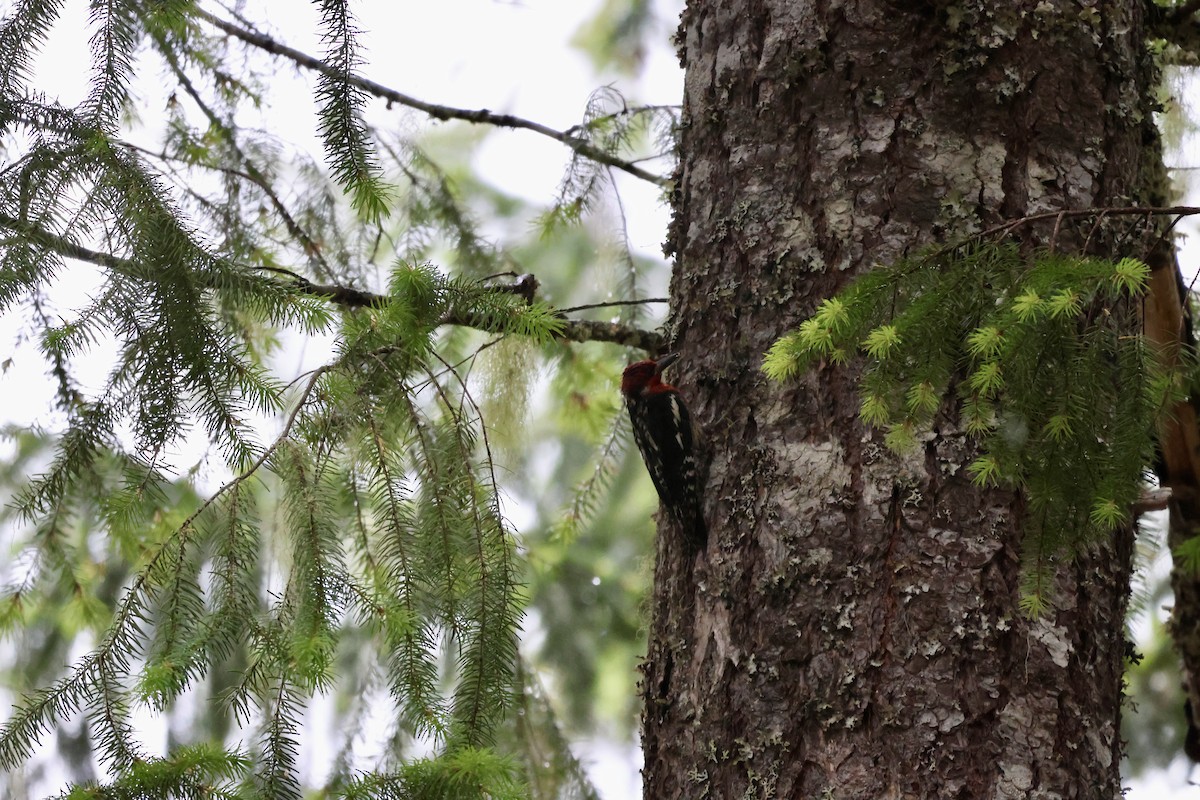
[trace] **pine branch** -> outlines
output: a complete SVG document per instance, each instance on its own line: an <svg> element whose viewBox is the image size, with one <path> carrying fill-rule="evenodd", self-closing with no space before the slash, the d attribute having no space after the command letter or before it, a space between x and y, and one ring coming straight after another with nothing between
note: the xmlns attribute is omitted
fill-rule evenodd
<svg viewBox="0 0 1200 800"><path fill-rule="evenodd" d="M568 542L574 541L583 527L592 522L601 503L610 488L619 466L618 458L624 452L629 436L628 415L619 409L612 419L608 433L595 461L595 465L590 475L574 487L570 508L560 514L560 521L556 528L556 535Z"/></svg>
<svg viewBox="0 0 1200 800"><path fill-rule="evenodd" d="M483 486L489 507L481 510L479 501L473 498L469 506L474 528L475 562L478 572L472 577L476 613L472 618L473 637L462 645L459 660L463 673L455 698L453 712L458 725L457 733L466 738L454 744L476 747L493 743L493 732L510 700L510 689L517 659L516 634L520 616L519 592L514 566L511 562L512 546L505 532L499 505L493 455L480 409L471 394L465 380L454 367L434 354L459 385L462 399L478 421L487 470L487 481ZM442 385L430 376L432 385L459 425L463 425L464 410L462 405L455 411ZM463 461L469 464L472 456L470 444L459 435L457 441Z"/></svg>
<svg viewBox="0 0 1200 800"><path fill-rule="evenodd" d="M98 265L123 275L144 279L147 271L134 261L84 247L44 229L31 222L0 213L0 228L9 230L17 237L62 256ZM564 319L557 337L565 341L582 342L594 341L613 343L654 353L660 352L666 344L661 334L617 323ZM334 284L317 284L296 273L279 268L259 267L264 270L285 275L290 279L287 284L280 282L281 288L288 287L304 295L323 299L348 308L385 306L389 301L389 296ZM489 332L495 332L485 316L474 316L453 311L442 319L442 324L470 327ZM494 287L498 291L509 292L531 299L531 284L536 291L536 280L529 275L512 284ZM0 237L0 245L6 241Z"/></svg>
<svg viewBox="0 0 1200 800"><path fill-rule="evenodd" d="M1032 221L1090 217L1099 222L1107 214L1139 216L1133 229L1153 238L1154 253L1167 253L1159 229L1142 225L1141 216L1196 213L1196 209L1106 209L1037 215L1009 222L968 241L872 270L820 306L812 316L771 348L762 368L775 379L787 378L817 361L843 362L860 350L866 362L859 379L862 421L885 432L884 441L894 451L916 446L915 432L929 427L951 393L959 397L964 430L980 450L967 469L976 485L1020 488L1029 504L1022 553L1024 568L1022 608L1034 615L1049 604L1055 557L1076 554L1130 519L1147 464L1154 460L1156 426L1167 464L1177 447L1162 440L1178 436L1164 412L1179 401L1183 376L1165 356L1181 346L1181 300L1154 289L1155 276L1174 291L1179 279L1168 257L1159 263L1029 250L1007 234ZM1176 322L1154 324L1157 302L1176 310Z"/></svg>
<svg viewBox="0 0 1200 800"><path fill-rule="evenodd" d="M278 683L273 689L274 698L270 701L269 713L265 721L259 744L260 751L251 783L258 796L274 798L281 800L299 800L302 796L297 774L297 762L299 757L298 728L301 702L292 692L286 675L274 676Z"/></svg>
<svg viewBox="0 0 1200 800"><path fill-rule="evenodd" d="M380 428L380 423L373 410L366 415L374 454L371 482L376 507L380 509L383 523L380 533L381 557L392 565L390 572L396 576L376 590L387 596L389 604L399 604L402 615L389 608L381 623L389 658L390 672L401 676L392 686L404 686L404 692L397 692L402 714L417 734L443 738L446 732L437 689L437 668L432 656L434 645L428 624L420 623L414 567L408 539L415 526L404 488L403 469ZM405 624L398 625L393 621L400 616ZM418 440L422 441L423 433L418 429ZM372 579L379 584L383 583L373 574Z"/></svg>
<svg viewBox="0 0 1200 800"><path fill-rule="evenodd" d="M282 499L291 554L291 569L283 592L291 629L291 652L288 660L291 682L307 690L327 690L333 682L332 662L338 639L338 619L342 614L351 581L344 565L335 510L338 504L329 490L328 475L309 449L289 440L272 460L271 471L278 477L284 488Z"/></svg>
<svg viewBox="0 0 1200 800"><path fill-rule="evenodd" d="M328 46L324 63L327 69L320 72L316 93L318 101L318 126L336 182L350 194L352 207L369 221L378 222L387 212L388 193L381 176L377 159L360 111L367 101L366 91L354 82L354 71L361 62L355 43L359 31L355 28L347 0L320 0L322 39Z"/></svg>
<svg viewBox="0 0 1200 800"><path fill-rule="evenodd" d="M615 184L611 167L590 159L583 158L577 153L571 160L559 185L556 200L550 209L541 216L539 224L545 232L561 225L576 223L600 202L604 187L612 187L619 212L623 213L620 197ZM603 114L607 107L614 105L626 108L624 98L613 87L603 87L591 93L586 104L583 123L570 130L582 132L580 136L603 152L614 153L631 145L639 118L621 113ZM633 294L631 283L624 287L627 294ZM627 237L623 236L623 243L627 245Z"/></svg>
<svg viewBox="0 0 1200 800"><path fill-rule="evenodd" d="M530 130L564 144L576 153L599 163L607 165L664 188L670 188L672 180L654 174L591 145L570 131L561 131L514 115L494 113L487 109L469 110L429 103L356 75L343 76L323 61L277 41L268 36L231 23L201 9L196 9L196 15L227 34L268 53L286 58L299 66L332 78L345 78L346 82L388 102L395 103L421 111L438 120L456 119L476 124L487 124L499 127Z"/></svg>
<svg viewBox="0 0 1200 800"><path fill-rule="evenodd" d="M271 445L244 471L221 487L204 503L183 522L181 529L192 524L211 504L228 491L236 487L256 473L259 468L270 458L289 436L301 410L311 396L320 378L333 368L329 364L314 370L300 397L296 402L280 433Z"/></svg>
<svg viewBox="0 0 1200 800"><path fill-rule="evenodd" d="M90 41L93 58L93 88L85 104L88 116L99 126L109 129L115 126L120 113L127 103L129 95L128 83L133 71L132 63L139 33L134 4L107 0L107 2L92 2L88 22L97 28Z"/></svg>
<svg viewBox="0 0 1200 800"><path fill-rule="evenodd" d="M220 131L232 153L245 168L245 172L237 174L260 188L289 232L300 243L305 253L328 274L333 275L333 270L325 260L320 247L294 217L272 186L266 176L240 147L233 133L216 112L206 102L182 68L173 50L160 41L159 49L187 94L197 105L208 120L213 129Z"/></svg>
<svg viewBox="0 0 1200 800"><path fill-rule="evenodd" d="M69 676L28 699L0 730L0 765L11 767L27 756L35 743L36 737L46 729L50 720L66 717L85 700L92 700L107 735L109 752L121 762L138 760L125 751L124 723L106 690L120 684L119 675L125 671L127 658L138 652L139 645L132 640L147 615L147 592L163 561L184 547L196 519L216 501L255 473L288 437L301 408L305 405L319 379L331 367L322 367L315 371L275 442L246 470L222 486L179 525L174 532L147 561L127 591L113 616L113 621L99 646L80 661Z"/></svg>
<svg viewBox="0 0 1200 800"><path fill-rule="evenodd" d="M22 0L22 2L8 4L7 12L0 22L0 96L9 97L25 93L25 84L31 75L34 56L47 39L48 34L63 9L61 2L41 2L37 0Z"/></svg>

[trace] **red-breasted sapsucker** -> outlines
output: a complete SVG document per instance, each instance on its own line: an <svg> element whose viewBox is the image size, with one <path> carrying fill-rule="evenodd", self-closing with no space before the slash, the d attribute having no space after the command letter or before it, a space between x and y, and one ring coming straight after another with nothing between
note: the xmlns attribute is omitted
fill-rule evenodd
<svg viewBox="0 0 1200 800"><path fill-rule="evenodd" d="M678 352L652 360L640 361L630 365L624 370L621 387L628 408L635 440L663 505L680 526L684 534L695 547L703 547L707 539L707 529L702 510L702 468L699 438L689 413L676 388L662 381L661 372L679 358Z"/></svg>

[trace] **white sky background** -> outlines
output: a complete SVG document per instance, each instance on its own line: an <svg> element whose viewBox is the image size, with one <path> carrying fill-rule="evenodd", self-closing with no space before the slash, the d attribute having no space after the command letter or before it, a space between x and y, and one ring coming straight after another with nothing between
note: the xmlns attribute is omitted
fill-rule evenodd
<svg viewBox="0 0 1200 800"><path fill-rule="evenodd" d="M361 26L365 76L410 95L437 104L510 113L563 130L579 123L590 92L610 81L633 103L677 104L681 98L682 75L670 39L682 0L656 0L656 14L663 27L646 52L646 70L634 81L611 75L597 75L588 60L568 44L582 22L594 13L599 0L525 0L510 3L493 0L439 0L435 2L359 2L354 5ZM538 204L553 198L570 154L561 144L531 132L495 130L479 151L474 163L481 178ZM0 423L54 423L47 415L53 392L43 363L33 347L11 347L21 331L17 314L0 318L0 361L13 356L11 367L0 378ZM61 25L40 63L37 83L65 103L75 103L86 94L90 77L87 55L84 0L68 0L64 20L79 21L79 28ZM280 62L279 78L270 83L272 129L294 136L296 143L315 155L323 151L316 137L310 75L300 75ZM642 254L659 257L669 213L660 201L658 188L618 173L631 245ZM316 56L322 54L315 8L299 0L263 0L246 4L245 14L281 40ZM580 754L603 796L613 799L640 796L636 753L618 744L597 741ZM1135 783L1128 798L1200 798L1200 788L1181 788L1189 770L1179 762L1170 772ZM153 75L139 75L138 102L142 119L148 129L143 141L152 145L159 132L155 121L166 113L163 83ZM420 115L397 108L385 112L380 101L370 102L372 121L404 128L424 123ZM1171 165L1200 167L1200 148L1195 135L1187 137L1183 153L1167 157ZM1185 265L1200 260L1194 233L1182 258ZM61 308L78 308L87 298L72 299L68 291L58 297ZM297 371L322 358L323 353L297 355ZM108 364L95 358L98 370L91 385L100 385ZM7 0L0 0L0 15L7 13ZM75 291L87 284L73 277ZM1179 228L1195 231L1189 219Z"/></svg>

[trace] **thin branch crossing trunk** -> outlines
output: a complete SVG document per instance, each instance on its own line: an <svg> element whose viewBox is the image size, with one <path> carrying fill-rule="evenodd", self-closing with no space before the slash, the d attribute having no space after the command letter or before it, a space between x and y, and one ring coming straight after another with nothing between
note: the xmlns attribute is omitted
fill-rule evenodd
<svg viewBox="0 0 1200 800"><path fill-rule="evenodd" d="M1058 607L1034 622L1017 612L1024 507L1019 494L975 488L966 470L973 447L958 426L951 396L933 431L911 457L895 458L860 421L853 369L828 365L787 386L769 383L759 371L763 352L835 291L873 265L1033 213L1104 206L1165 205L1162 159L1150 105L1157 75L1145 48L1141 2L1111 2L1088 8L1032 1L1006 3L793 2L789 0L692 0L678 38L686 75L682 158L670 245L678 262L673 289L676 348L683 352L676 378L713 450L705 507L711 532L706 550L692 559L665 524L658 548L650 648L643 674L646 798L1120 797L1119 726L1132 529L1057 571ZM1025 241L1047 243L1054 221Z"/></svg>

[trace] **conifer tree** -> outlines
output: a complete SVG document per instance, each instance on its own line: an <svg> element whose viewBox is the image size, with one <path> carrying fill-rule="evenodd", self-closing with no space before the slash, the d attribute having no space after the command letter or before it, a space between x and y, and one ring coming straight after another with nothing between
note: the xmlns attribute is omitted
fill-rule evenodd
<svg viewBox="0 0 1200 800"><path fill-rule="evenodd" d="M1171 206L1154 116L1161 62L1199 53L1195 4L1089 3L688 3L676 41L687 78L683 108L630 105L613 87L596 90L573 128L418 99L372 77L351 4L316 2L320 51L306 52L228 7L189 0L90 0L90 90L74 105L44 94L34 63L67 7L61 0L16 0L0 21L0 313L19 315L55 383L53 428L5 431L15 453L1 475L19 548L0 595L0 628L18 647L20 696L0 728L0 764L16 785L97 797L593 797L518 638L531 617L577 664L561 682L594 687L616 672L632 682L642 634L650 629L642 676L646 797L1118 795L1124 631L1137 513L1163 501L1146 490L1151 467L1171 495L1176 638L1189 708L1200 707L1200 605L1194 360L1170 234L1194 209ZM638 602L648 502L625 502L639 478L616 388L625 362L679 350L676 378L706 436L705 545L682 547L670 515L660 517L648 620ZM564 147L566 174L535 225L550 247L495 236L479 215L515 226L519 201L478 181L443 151L474 134L415 135L368 112L386 104L431 120L521 131ZM656 188L674 207L670 324L655 330L645 267L619 229L602 245L617 270L615 300L565 305L599 247L588 228L621 174ZM253 118L282 69L310 77L321 156L306 158ZM609 58L636 60L650 5L611 1L581 35ZM528 503L555 524L521 532L505 517L515 473L544 470L551 438L566 480ZM520 422L541 365L551 366L554 429L538 442ZM136 80L151 68L171 87L159 138L147 145ZM58 309L55 286L85 274L97 285L81 309ZM140 721L155 714L173 721L165 752L150 745ZM279 363L297 344L328 352L294 376ZM303 753L315 741L333 753L329 777L313 779ZM331 696L336 731L311 732L305 716ZM600 658L579 658L587 625L613 638ZM98 385L82 380L83 364L112 352ZM50 763L68 768L66 783L37 774ZM587 716L578 698L560 716Z"/></svg>
<svg viewBox="0 0 1200 800"><path fill-rule="evenodd" d="M596 357L571 342L654 349L661 337L635 325L645 261L619 249L623 297L574 309L551 307L516 244L495 244L481 233L474 207L482 198L512 215L517 203L459 173L461 160L439 158L437 139L397 133L368 120L368 105L396 104L432 119L525 130L560 142L568 164L560 195L541 217L542 235L578 252L544 278L564 298L593 237L574 225L622 171L659 187L667 181L636 158L668 151L674 111L630 106L611 88L593 96L579 125L565 132L512 116L430 104L368 79L351 4L337 0L317 4L322 53L304 53L226 8L184 0L90 2L90 91L76 106L43 94L34 64L65 10L63 3L17 2L0 19L0 128L4 150L0 200L0 312L20 316L55 379L61 429L6 431L17 452L5 481L15 492L7 521L19 532L17 564L5 571L0 623L20 649L17 703L0 728L0 768L29 791L76 791L92 796L299 797L314 789L332 796L513 797L591 796L517 643L532 580L502 496L503 452L520 449L522 404L543 357L560 359L559 380L594 371ZM322 158L312 160L247 121L271 97L272 73L297 68L311 77ZM611 453L584 491L559 502L563 537L589 518L615 467ZM171 88L164 121L139 104L137 75L162 74ZM620 452L616 404L581 415L609 453ZM165 754L150 745L139 719L194 715L191 727L173 726ZM280 369L280 355L305 340L329 356L295 377ZM84 308L58 309L58 283L83 277L97 282ZM335 751L330 777L315 784L300 755L307 746ZM337 730L306 731L305 715L335 696ZM79 364L112 351L111 365L100 386L84 385ZM60 745L49 763L35 753L57 734ZM70 783L37 777L67 764Z"/></svg>

